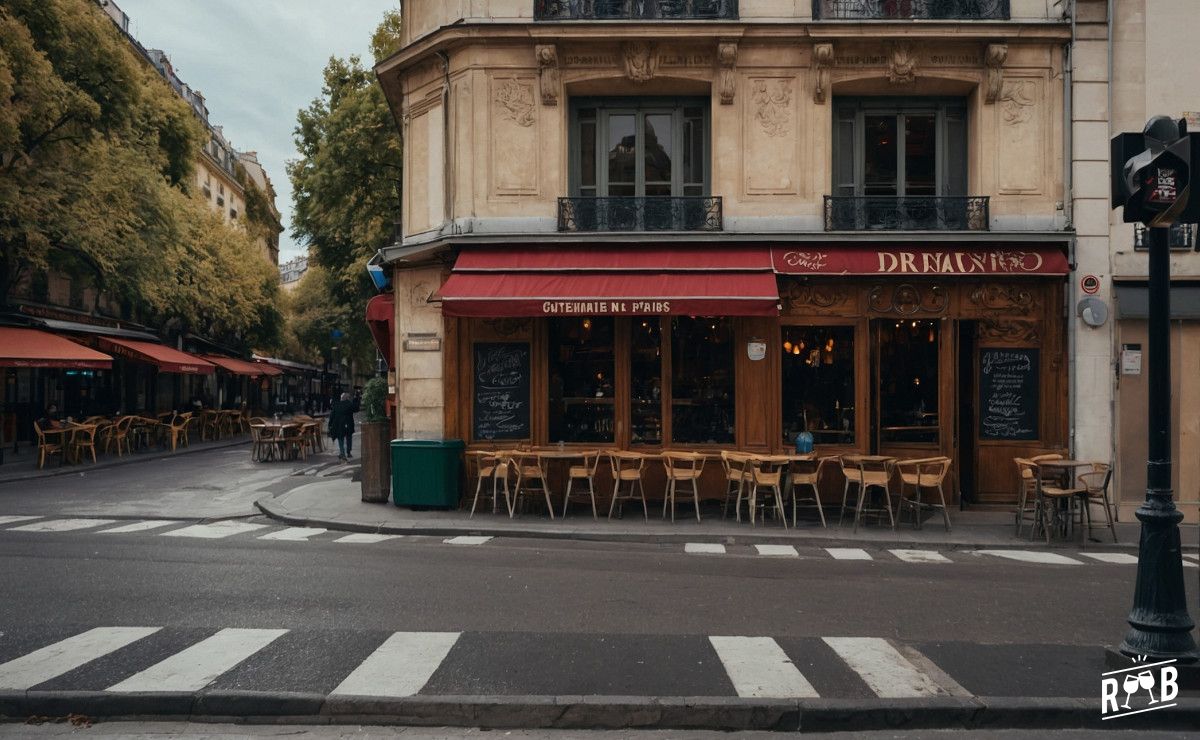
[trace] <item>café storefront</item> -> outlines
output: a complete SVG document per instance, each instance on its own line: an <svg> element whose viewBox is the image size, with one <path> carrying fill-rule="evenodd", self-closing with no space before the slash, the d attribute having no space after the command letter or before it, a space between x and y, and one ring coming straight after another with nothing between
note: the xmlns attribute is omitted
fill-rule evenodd
<svg viewBox="0 0 1200 740"><path fill-rule="evenodd" d="M1067 372L1063 304L1066 243L915 245L857 243L841 245L713 245L462 248L439 294L447 328L446 366L447 432L479 448L553 445L657 451L662 449L780 451L791 448L798 432L811 431L819 453L870 452L908 458L945 455L954 459L953 495L973 504L1012 505L1016 488L1012 457L1067 446ZM713 465L703 478L709 496L722 496L721 466ZM825 484L830 499L840 496L841 480Z"/></svg>

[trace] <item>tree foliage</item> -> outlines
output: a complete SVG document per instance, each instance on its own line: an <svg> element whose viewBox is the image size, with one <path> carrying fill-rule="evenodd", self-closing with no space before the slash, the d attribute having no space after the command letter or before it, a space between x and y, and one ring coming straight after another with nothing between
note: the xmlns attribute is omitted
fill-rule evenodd
<svg viewBox="0 0 1200 740"><path fill-rule="evenodd" d="M278 341L280 314L273 306L277 279L247 233L226 226L203 203L188 194L194 163L207 136L201 122L152 67L139 58L111 21L90 0L6 0L0 7L0 305L7 302L20 281L38 272L54 271L98 288L112 298L136 306L139 320L180 331L193 330L245 347Z"/></svg>
<svg viewBox="0 0 1200 740"><path fill-rule="evenodd" d="M333 357L332 346L339 346L337 359L353 361L360 367L372 368L375 350L362 312L356 312L353 306L334 297L338 288L337 281L328 270L310 261L308 269L287 299L287 327L283 348L289 355L318 365ZM344 333L342 339L334 339L334 331Z"/></svg>

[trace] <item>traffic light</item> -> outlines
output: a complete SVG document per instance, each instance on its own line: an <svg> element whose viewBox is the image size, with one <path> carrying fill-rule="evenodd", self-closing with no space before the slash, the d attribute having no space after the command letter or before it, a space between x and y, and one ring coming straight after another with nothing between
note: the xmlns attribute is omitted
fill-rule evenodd
<svg viewBox="0 0 1200 740"><path fill-rule="evenodd" d="M1120 133L1111 140L1112 207L1122 207L1124 222L1138 222L1153 226L1169 226L1175 223L1200 223L1200 196L1190 197L1190 177L1192 166L1200 167L1200 133L1188 133L1185 121L1171 119L1165 116L1155 116L1149 120L1142 133Z"/></svg>

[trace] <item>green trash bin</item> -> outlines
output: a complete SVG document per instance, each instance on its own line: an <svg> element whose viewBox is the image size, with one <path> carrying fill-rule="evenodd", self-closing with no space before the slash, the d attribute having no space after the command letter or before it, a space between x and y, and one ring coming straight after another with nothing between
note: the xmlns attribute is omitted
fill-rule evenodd
<svg viewBox="0 0 1200 740"><path fill-rule="evenodd" d="M392 495L395 505L417 508L455 508L459 504L464 442L458 439L435 440L396 439L391 442L392 467Z"/></svg>

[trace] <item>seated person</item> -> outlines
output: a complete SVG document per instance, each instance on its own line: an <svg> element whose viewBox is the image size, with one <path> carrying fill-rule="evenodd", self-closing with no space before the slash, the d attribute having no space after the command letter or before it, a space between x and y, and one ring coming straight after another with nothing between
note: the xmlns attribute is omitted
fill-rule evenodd
<svg viewBox="0 0 1200 740"><path fill-rule="evenodd" d="M46 409L42 417L37 420L37 424L42 430L55 429L61 429L63 426L58 417L58 410L56 404L51 404Z"/></svg>

